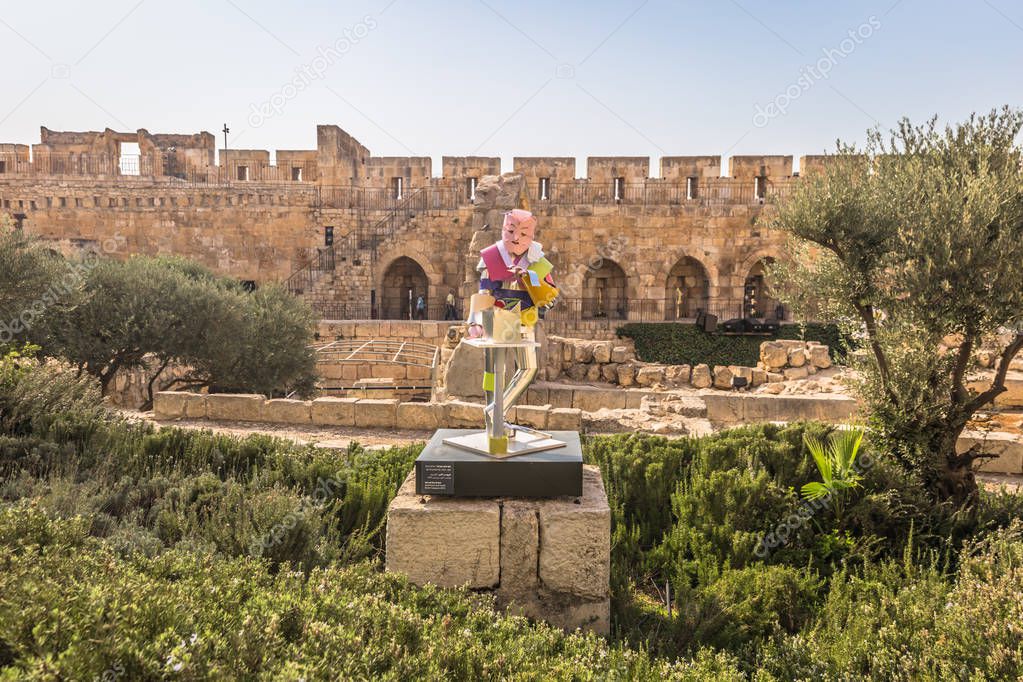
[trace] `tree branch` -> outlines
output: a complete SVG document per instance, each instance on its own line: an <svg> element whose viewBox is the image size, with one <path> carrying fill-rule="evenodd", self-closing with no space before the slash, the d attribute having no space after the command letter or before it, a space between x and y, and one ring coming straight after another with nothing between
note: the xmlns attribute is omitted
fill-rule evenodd
<svg viewBox="0 0 1023 682"><path fill-rule="evenodd" d="M953 370L951 393L952 391L951 399L953 404L961 404L967 402L968 398L968 393L963 383L963 380L973 348L973 336L968 334L959 347Z"/></svg>
<svg viewBox="0 0 1023 682"><path fill-rule="evenodd" d="M988 389L981 393L971 402L967 406L970 414L991 401L1006 390L1004 384L1009 365L1016 355L1023 347L1023 332L1019 332L1003 351L1000 357L998 367L991 385Z"/></svg>

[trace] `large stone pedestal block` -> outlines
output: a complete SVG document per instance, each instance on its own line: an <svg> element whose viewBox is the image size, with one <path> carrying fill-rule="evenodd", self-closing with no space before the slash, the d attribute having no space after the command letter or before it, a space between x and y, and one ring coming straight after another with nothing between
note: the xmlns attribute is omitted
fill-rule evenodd
<svg viewBox="0 0 1023 682"><path fill-rule="evenodd" d="M566 630L581 628L607 635L610 629L610 604L609 600L611 515L599 469L586 465L583 474L583 493L581 497L531 498L468 498L416 495L414 473L408 476L388 510L386 549L386 570L407 574L415 584L432 583L442 587L466 587L492 590L500 606L529 617L546 620Z"/></svg>

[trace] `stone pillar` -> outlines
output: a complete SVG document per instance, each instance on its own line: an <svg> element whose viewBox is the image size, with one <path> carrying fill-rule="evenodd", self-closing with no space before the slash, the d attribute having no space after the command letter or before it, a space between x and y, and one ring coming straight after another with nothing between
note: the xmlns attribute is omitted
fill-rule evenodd
<svg viewBox="0 0 1023 682"><path fill-rule="evenodd" d="M451 588L463 586L493 591L501 608L530 617L545 620L568 631L582 628L606 635L610 630L610 538L611 514L598 467L584 466L582 498L521 499L515 498L454 498L416 495L414 473L407 478L388 509L386 548L386 570L406 574L413 582Z"/></svg>

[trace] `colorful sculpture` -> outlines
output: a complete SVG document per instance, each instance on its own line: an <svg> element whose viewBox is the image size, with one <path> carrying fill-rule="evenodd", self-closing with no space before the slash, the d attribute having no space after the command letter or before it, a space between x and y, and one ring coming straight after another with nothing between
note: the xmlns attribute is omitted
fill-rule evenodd
<svg viewBox="0 0 1023 682"><path fill-rule="evenodd" d="M478 268L480 275L479 292L470 298L468 342L484 348L485 360L483 388L486 398L485 417L488 455L504 456L555 448L564 445L547 434L529 428L506 423L506 415L536 376L538 369L539 344L535 342L535 326L541 317L541 312L553 303L558 293L552 277L552 265L544 256L541 244L534 240L537 219L529 211L518 209L505 213L501 240L482 250ZM506 384L504 378L506 351L512 351L516 372ZM527 445L518 437L519 431L531 436ZM482 448L466 446L476 451Z"/></svg>

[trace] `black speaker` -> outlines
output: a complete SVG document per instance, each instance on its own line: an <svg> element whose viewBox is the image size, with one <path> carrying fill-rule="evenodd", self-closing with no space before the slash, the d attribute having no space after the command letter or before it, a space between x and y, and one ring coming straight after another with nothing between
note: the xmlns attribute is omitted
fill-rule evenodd
<svg viewBox="0 0 1023 682"><path fill-rule="evenodd" d="M703 320L702 326L705 332L715 332L717 328L717 316L712 314L705 314Z"/></svg>

